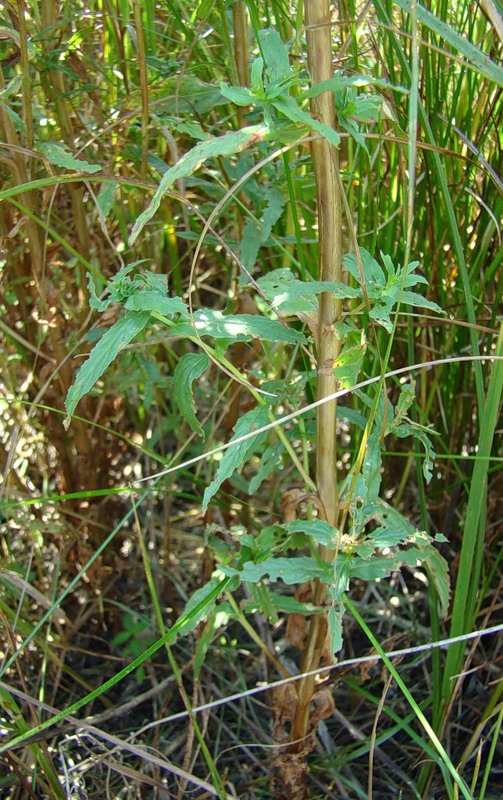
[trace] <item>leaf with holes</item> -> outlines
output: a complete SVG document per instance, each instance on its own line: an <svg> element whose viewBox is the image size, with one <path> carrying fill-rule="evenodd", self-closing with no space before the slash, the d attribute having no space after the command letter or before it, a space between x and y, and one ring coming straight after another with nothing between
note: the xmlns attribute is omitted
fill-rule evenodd
<svg viewBox="0 0 503 800"><path fill-rule="evenodd" d="M308 556L288 557L268 558L259 563L246 562L239 571L229 567L222 568L227 575L238 575L243 582L255 583L267 577L273 581L281 580L287 585L300 584L316 578L325 583L329 583L331 579L331 572L328 566Z"/></svg>

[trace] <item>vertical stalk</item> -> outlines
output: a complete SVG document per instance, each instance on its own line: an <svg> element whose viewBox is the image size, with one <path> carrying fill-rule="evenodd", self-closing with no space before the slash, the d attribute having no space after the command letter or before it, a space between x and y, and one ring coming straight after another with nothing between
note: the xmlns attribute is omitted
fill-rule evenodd
<svg viewBox="0 0 503 800"><path fill-rule="evenodd" d="M28 52L28 35L26 25L26 9L24 0L18 0L18 12L20 51L22 78L22 84L23 88L22 93L23 118L26 126L26 141L28 148L33 148L34 137L32 109L32 97L30 71Z"/></svg>
<svg viewBox="0 0 503 800"><path fill-rule="evenodd" d="M144 181L147 175L148 155L148 119L149 115L148 106L148 85L146 59L145 35L142 18L142 12L140 7L139 0L133 0L133 9L137 40L138 63L141 93L141 127L142 147L141 176Z"/></svg>
<svg viewBox="0 0 503 800"><path fill-rule="evenodd" d="M321 138L311 144L317 192L319 239L319 280L342 282L342 205L337 170L337 153L326 140ZM326 520L332 525L336 525L338 513L337 471L336 464L336 401L320 405L317 416L317 485ZM305 0L308 67L313 85L329 79L333 76L330 10L329 0ZM337 384L332 367L339 354L339 343L333 325L341 316L341 301L335 299L333 293L325 292L320 295L320 306L318 322L318 399L336 392ZM312 112L324 125L335 127L335 106L332 92L325 92L313 100Z"/></svg>
<svg viewBox="0 0 503 800"><path fill-rule="evenodd" d="M249 53L248 52L248 39L246 3L242 0L236 0L232 6L234 39L234 52L238 79L241 86L248 86Z"/></svg>
<svg viewBox="0 0 503 800"><path fill-rule="evenodd" d="M323 138L312 142L312 155L316 180L319 238L319 279L325 281L342 281L342 201L337 172L338 160L334 148ZM316 466L317 486L321 509L320 515L331 525L337 525L339 511L336 454L336 403L332 401L319 406L317 418L317 449ZM329 0L304 0L307 41L308 68L313 85L331 78L333 73L330 5ZM333 325L341 318L341 303L333 297L333 293L321 293L318 323L317 359L318 373L318 400L336 391L337 383L332 370L341 348ZM291 752L297 753L300 762L310 749L305 740L313 730L310 721L311 701L316 688L314 677L307 677L298 683L298 700L291 733ZM315 670L319 666L327 634L327 621L323 615L314 615L311 620L306 649L302 665L302 672ZM313 99L311 111L324 125L335 127L335 111L333 93L326 92ZM326 599L326 588L317 582L313 582L313 602L320 606ZM334 557L334 552L322 546L319 554L329 563ZM301 762L296 779L304 780L305 768ZM293 790L292 797L303 798L305 790Z"/></svg>
<svg viewBox="0 0 503 800"><path fill-rule="evenodd" d="M249 78L248 74L249 68L248 35L247 16L246 3L242 0L236 0L232 6L234 41L234 55L239 86L249 86ZM238 125L241 129L244 125L244 116L246 109L238 106Z"/></svg>

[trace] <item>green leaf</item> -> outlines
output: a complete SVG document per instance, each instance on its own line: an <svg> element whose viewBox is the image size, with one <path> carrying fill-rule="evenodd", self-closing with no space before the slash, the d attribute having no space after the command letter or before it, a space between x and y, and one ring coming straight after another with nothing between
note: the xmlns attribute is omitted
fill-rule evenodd
<svg viewBox="0 0 503 800"><path fill-rule="evenodd" d="M88 358L78 372L75 381L68 391L65 403L67 414L64 424L65 428L69 427L71 416L82 397L87 394L106 369L113 361L121 350L139 334L146 327L151 315L145 311L133 311L128 313L105 332L100 340L90 353Z"/></svg>
<svg viewBox="0 0 503 800"><path fill-rule="evenodd" d="M206 510L211 499L216 493L223 482L231 477L236 470L242 467L248 459L262 444L268 435L267 431L245 441L240 442L226 450L223 456L214 479L204 492L202 508ZM234 435L230 441L231 443L242 436L266 425L270 422L268 406L260 406L246 413L236 424L234 428Z"/></svg>
<svg viewBox="0 0 503 800"><path fill-rule="evenodd" d="M267 200L267 204L261 219L257 221L256 220L248 219L244 227L240 250L241 259L246 268L250 270L255 266L260 246L266 243L276 222L281 216L283 212L285 203L283 193L272 187L267 187L266 194Z"/></svg>
<svg viewBox="0 0 503 800"><path fill-rule="evenodd" d="M312 130L318 133L332 145L337 146L340 144L340 137L334 129L316 120L307 112L299 108L294 98L290 97L281 96L273 101L273 106L293 122Z"/></svg>
<svg viewBox="0 0 503 800"><path fill-rule="evenodd" d="M54 142L38 142L38 149L45 157L49 162L65 169L72 171L82 172L91 174L101 171L101 166L96 164L91 164L85 161L75 158L64 145Z"/></svg>
<svg viewBox="0 0 503 800"><path fill-rule="evenodd" d="M380 440L380 432L374 429L370 436L368 437L363 464L362 473L363 481L366 488L366 500L365 505L377 503L381 482L381 468L382 462Z"/></svg>
<svg viewBox="0 0 503 800"><path fill-rule="evenodd" d="M429 309L443 315L446 313L437 303L433 302L414 292L407 291L403 291L400 296L400 300L401 304L411 305Z"/></svg>
<svg viewBox="0 0 503 800"><path fill-rule="evenodd" d="M181 133L187 134L192 138L199 141L207 140L210 138L209 134L205 131L197 121L190 120L188 121L177 121L174 123L177 130ZM163 162L164 167L162 174L166 171L167 165Z"/></svg>
<svg viewBox="0 0 503 800"><path fill-rule="evenodd" d="M380 534L379 547L384 547L396 545L397 540L403 542L416 540L420 538L424 541L428 540L427 535L423 532L418 531L400 511L394 508L382 499L378 499L376 502L368 507L368 512L374 520L380 524ZM386 539L385 531L389 531L390 540ZM373 539L373 534L368 538Z"/></svg>
<svg viewBox="0 0 503 800"><path fill-rule="evenodd" d="M148 97L153 101L151 107L160 118L170 114L175 116L204 117L216 107L228 102L222 95L217 85L205 83L191 74L169 76L161 82L159 91L151 86ZM140 103L139 97L133 93L130 100L130 107L136 110L135 102ZM173 71L177 71L180 66L175 64Z"/></svg>
<svg viewBox="0 0 503 800"><path fill-rule="evenodd" d="M107 218L112 208L114 203L117 184L113 181L108 181L103 183L97 197L98 206L103 217L105 220Z"/></svg>
<svg viewBox="0 0 503 800"><path fill-rule="evenodd" d="M23 81L23 76L21 70L19 73L15 74L11 80L0 90L0 100L7 99L8 97L16 95L21 89ZM2 38L2 29L0 26L0 38ZM17 46L19 47L19 43Z"/></svg>
<svg viewBox="0 0 503 800"><path fill-rule="evenodd" d="M264 61L260 56L253 61L251 69L251 84L254 94L259 97L264 97L263 77Z"/></svg>
<svg viewBox="0 0 503 800"><path fill-rule="evenodd" d="M362 263L367 289L370 295L373 284L384 287L386 281L384 272L379 264L373 256L364 248L360 246L359 252ZM360 285L361 279L360 272L356 258L354 254L350 253L343 256L343 263L346 268Z"/></svg>
<svg viewBox="0 0 503 800"><path fill-rule="evenodd" d="M316 310L318 305L314 297L319 294L326 291L333 292L336 299L361 298L361 291L342 283L321 281L302 281L295 278L288 268L279 268L259 278L258 283L266 298L273 308L280 309L283 313L292 314Z"/></svg>
<svg viewBox="0 0 503 800"><path fill-rule="evenodd" d="M370 581L387 577L393 572L398 569L400 563L398 558L389 556L391 557L377 557L367 561L357 558L352 561L350 568L350 575L361 580Z"/></svg>
<svg viewBox="0 0 503 800"><path fill-rule="evenodd" d="M299 557L271 557L260 563L246 562L239 571L228 567L222 569L225 573L231 575L238 574L243 582L255 583L267 577L272 581L281 580L286 584L290 585L303 583L316 578L326 583L330 582L330 572L329 567L308 556Z"/></svg>
<svg viewBox="0 0 503 800"><path fill-rule="evenodd" d="M155 312L167 317L171 317L178 314L188 318L188 310L186 305L180 297L172 297L162 296L158 291L138 289L126 301L123 306L129 310Z"/></svg>
<svg viewBox="0 0 503 800"><path fill-rule="evenodd" d="M270 596L275 609L287 613L298 613L308 615L323 613L323 608L314 606L311 602L303 603L290 596L285 596L274 592L270 592Z"/></svg>
<svg viewBox="0 0 503 800"><path fill-rule="evenodd" d="M201 20L205 19L209 15L214 4L215 0L201 0L196 10L195 15L196 19L201 19Z"/></svg>
<svg viewBox="0 0 503 800"><path fill-rule="evenodd" d="M251 480L249 485L248 494L252 496L256 493L265 479L273 472L275 468L281 465L284 446L280 440L269 445L264 452L261 458L257 474Z"/></svg>
<svg viewBox="0 0 503 800"><path fill-rule="evenodd" d="M440 604L440 611L442 616L446 617L449 609L450 591L449 567L447 562L434 546L428 548L426 557L423 562L427 570L429 578L433 581Z"/></svg>
<svg viewBox="0 0 503 800"><path fill-rule="evenodd" d="M10 105L2 100L0 100L0 107L3 111L9 118L15 128L16 132L26 133L26 125L24 121L18 113L12 109Z"/></svg>
<svg viewBox="0 0 503 800"><path fill-rule="evenodd" d="M158 209L164 195L177 180L193 174L204 162L213 157L230 156L242 151L253 144L266 138L269 132L268 126L263 124L255 126L246 127L236 132L227 133L220 137L213 137L207 140L200 142L183 156L175 165L166 171L149 205L136 220L129 238L130 247L135 241L144 227L154 215Z"/></svg>
<svg viewBox="0 0 503 800"><path fill-rule="evenodd" d="M351 388L356 384L363 364L363 360L367 350L367 343L364 329L360 331L351 331L347 336L340 354L333 366L334 374L338 379L341 388Z"/></svg>
<svg viewBox="0 0 503 800"><path fill-rule="evenodd" d="M188 601L182 617L186 620L177 631L177 637L186 635L195 629L200 622L206 620L210 614L214 611L219 594L218 589L222 582L221 577L214 577L193 594Z"/></svg>
<svg viewBox="0 0 503 800"><path fill-rule="evenodd" d="M90 307L102 313L111 303L113 299L109 297L103 300L99 299L96 292L96 289L92 275L88 272L87 274L89 295L90 295L89 301Z"/></svg>
<svg viewBox="0 0 503 800"><path fill-rule="evenodd" d="M353 75L349 75L340 71L335 71L332 77L313 86L299 95L302 100L316 97L327 91L342 92L346 89L352 87L360 87L372 85L379 85L389 89L391 88L395 91L400 91L407 94L409 90L397 85L390 84L389 82L358 74ZM382 100L378 97L375 99L379 102ZM374 95L369 96L364 95L373 99Z"/></svg>
<svg viewBox="0 0 503 800"><path fill-rule="evenodd" d="M388 333L392 333L393 329L393 324L390 318L391 310L392 312L393 303L391 298L389 298L388 302L381 302L375 305L370 311L369 316L388 331Z"/></svg>
<svg viewBox="0 0 503 800"><path fill-rule="evenodd" d="M292 72L289 59L288 49L281 39L280 35L275 29L270 28L258 31L258 39L261 52L264 58L267 78L269 83L282 80L289 77Z"/></svg>
<svg viewBox="0 0 503 800"><path fill-rule="evenodd" d="M261 239L264 244L271 234L273 227L282 215L285 205L285 198L283 192L271 186L267 186L266 190L267 204L262 216L261 225Z"/></svg>
<svg viewBox="0 0 503 800"><path fill-rule="evenodd" d="M269 588L266 584L262 582L250 584L250 591L258 609L262 615L268 619L271 624L275 624L278 622L278 618L275 606L273 602Z"/></svg>
<svg viewBox="0 0 503 800"><path fill-rule="evenodd" d="M240 245L240 257L242 262L246 269L252 270L256 263L260 247L262 244L262 235L260 223L248 218L243 229L242 238Z"/></svg>
<svg viewBox="0 0 503 800"><path fill-rule="evenodd" d="M370 534L369 539L375 548L383 549L386 548L394 548L408 541L408 534L401 528L396 528L382 527L383 526L377 528Z"/></svg>
<svg viewBox="0 0 503 800"><path fill-rule="evenodd" d="M186 353L179 361L174 372L174 398L180 412L189 424L192 429L200 436L204 437L204 432L196 416L196 411L192 387L193 381L199 379L207 368L210 362L206 354Z"/></svg>
<svg viewBox="0 0 503 800"><path fill-rule="evenodd" d="M430 435L437 432L423 430L414 423L408 421L393 428L393 432L400 438L404 438L411 436L415 438L421 442L424 448L425 456L422 467L423 473L426 483L430 483L433 473L434 462L436 454L430 439Z"/></svg>
<svg viewBox="0 0 503 800"><path fill-rule="evenodd" d="M234 341L247 341L256 338L274 342L284 341L293 344L305 342L304 336L299 332L283 325L279 322L259 315L225 315L221 312L205 309L194 314L194 325L200 336L210 336L217 339L228 339Z"/></svg>
<svg viewBox="0 0 503 800"><path fill-rule="evenodd" d="M165 78L171 75L177 71L181 65L174 58L164 59L151 55L147 55L145 60L150 70Z"/></svg>
<svg viewBox="0 0 503 800"><path fill-rule="evenodd" d="M334 654L338 652L342 649L343 642L342 629L342 618L344 611L344 607L342 603L340 603L337 609L333 603L328 610L328 625L329 631L331 652Z"/></svg>
<svg viewBox="0 0 503 800"><path fill-rule="evenodd" d="M251 89L241 87L229 86L221 81L220 88L223 96L236 105L242 107L253 105L257 102L257 98Z"/></svg>
<svg viewBox="0 0 503 800"><path fill-rule="evenodd" d="M338 540L338 530L327 522L319 518L314 520L297 520L287 523L281 526L289 533L303 533L318 544L336 549Z"/></svg>

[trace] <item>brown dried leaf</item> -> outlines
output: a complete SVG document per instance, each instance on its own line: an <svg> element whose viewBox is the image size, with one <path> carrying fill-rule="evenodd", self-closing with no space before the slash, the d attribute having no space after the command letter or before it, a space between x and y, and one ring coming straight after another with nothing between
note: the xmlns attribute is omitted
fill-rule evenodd
<svg viewBox="0 0 503 800"><path fill-rule="evenodd" d="M272 732L273 740L277 743L282 743L288 741L290 733L291 722L293 721L297 705L297 692L295 687L292 683L287 683L276 688L273 693L273 703L272 708L274 716L273 730Z"/></svg>
<svg viewBox="0 0 503 800"><path fill-rule="evenodd" d="M290 522L297 519L297 508L300 503L306 499L306 495L301 489L296 488L284 492L281 497L280 508L286 522Z"/></svg>
<svg viewBox="0 0 503 800"><path fill-rule="evenodd" d="M328 718L334 714L336 706L331 689L327 688L324 688L316 691L312 698L312 704L314 705L314 709L310 719L310 725L314 731L320 721Z"/></svg>
<svg viewBox="0 0 503 800"><path fill-rule="evenodd" d="M301 651L305 649L305 641L307 634L307 621L305 615L296 613L291 613L288 618L285 637L288 643Z"/></svg>

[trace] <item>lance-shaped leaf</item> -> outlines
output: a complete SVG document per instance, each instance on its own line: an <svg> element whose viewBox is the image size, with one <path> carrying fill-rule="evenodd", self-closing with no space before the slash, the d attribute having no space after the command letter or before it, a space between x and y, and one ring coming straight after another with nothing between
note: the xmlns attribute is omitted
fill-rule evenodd
<svg viewBox="0 0 503 800"><path fill-rule="evenodd" d="M361 290L342 283L321 281L302 281L295 278L288 268L279 268L258 279L258 283L266 298L274 308L280 309L282 313L294 313L312 311L317 309L317 300L315 296L323 292L333 292L337 299L361 298Z"/></svg>
<svg viewBox="0 0 503 800"><path fill-rule="evenodd" d="M273 581L281 580L288 585L303 583L316 578L325 583L329 583L331 579L331 570L329 566L317 561L309 556L270 558L258 563L247 561L239 571L229 567L223 567L222 570L229 575L238 575L243 582L255 583L267 577Z"/></svg>
<svg viewBox="0 0 503 800"><path fill-rule="evenodd" d="M418 20L440 37L442 41L448 43L466 59L467 66L479 73L500 86L503 86L503 70L500 65L491 60L487 55L463 36L428 10L418 3L415 7ZM395 0L396 4L405 11L412 13L412 0Z"/></svg>
<svg viewBox="0 0 503 800"><path fill-rule="evenodd" d="M174 372L174 397L180 412L195 432L204 438L204 432L196 416L196 410L192 388L193 382L199 378L207 368L209 364L209 359L206 354L192 353L186 353L179 361Z"/></svg>
<svg viewBox="0 0 503 800"><path fill-rule="evenodd" d="M263 442L267 436L268 432L262 432L251 438L230 447L225 452L214 479L205 491L203 499L203 511L207 509L209 502L224 481L230 478L236 470L240 468ZM261 428L270 422L268 407L261 406L248 412L236 423L231 443L244 435Z"/></svg>
<svg viewBox="0 0 503 800"><path fill-rule="evenodd" d="M225 315L220 312L209 309L205 309L195 313L194 322L196 329L201 336L210 336L217 339L229 339L233 341L248 341L255 338L273 342L282 341L293 344L304 342L305 338L301 333L283 325L279 322L259 315L240 314L236 315Z"/></svg>
<svg viewBox="0 0 503 800"><path fill-rule="evenodd" d="M138 290L125 301L124 305L127 310L133 310L155 312L164 316L169 317L179 314L187 318L188 314L187 306L180 297L169 297L161 295L158 291L152 290Z"/></svg>
<svg viewBox="0 0 503 800"><path fill-rule="evenodd" d="M268 135L269 129L267 125L261 124L244 128L236 132L232 132L219 137L213 137L199 143L189 151L172 167L166 171L149 205L136 220L129 238L129 246L133 244L144 227L158 210L163 196L178 179L187 177L195 172L204 162L213 157L230 156L244 150L256 142L261 141Z"/></svg>
<svg viewBox="0 0 503 800"><path fill-rule="evenodd" d="M293 122L306 127L319 134L331 144L337 147L340 143L340 137L334 129L316 120L307 112L300 109L293 97L279 96L273 103L274 107Z"/></svg>
<svg viewBox="0 0 503 800"><path fill-rule="evenodd" d="M75 381L68 391L65 403L67 414L64 424L65 428L69 427L71 416L82 397L87 394L121 350L135 338L146 327L151 315L146 311L134 311L128 313L108 329L90 353L88 358L78 371Z"/></svg>
<svg viewBox="0 0 503 800"><path fill-rule="evenodd" d="M280 81L290 76L292 71L289 60L288 48L281 39L278 31L273 28L270 28L259 31L258 38L261 50L264 57L266 68L266 72L269 82L276 81Z"/></svg>
<svg viewBox="0 0 503 800"><path fill-rule="evenodd" d="M101 170L101 166L96 164L91 164L88 162L80 159L76 159L62 144L50 141L38 143L38 148L49 162L65 169L76 172L82 172L90 174L97 172Z"/></svg>

